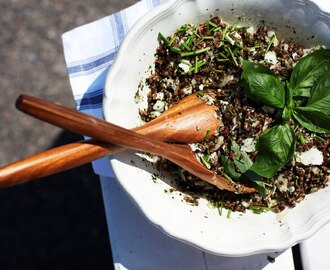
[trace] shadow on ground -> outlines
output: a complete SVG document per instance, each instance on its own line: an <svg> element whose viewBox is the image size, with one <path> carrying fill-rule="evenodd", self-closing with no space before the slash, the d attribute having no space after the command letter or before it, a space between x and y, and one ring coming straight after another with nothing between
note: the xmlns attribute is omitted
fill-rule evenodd
<svg viewBox="0 0 330 270"><path fill-rule="evenodd" d="M0 190L0 269L113 269L110 246L100 185L98 177L94 175L90 164L55 175L18 186ZM81 137L67 132L62 132L52 147L61 145L82 139Z"/></svg>

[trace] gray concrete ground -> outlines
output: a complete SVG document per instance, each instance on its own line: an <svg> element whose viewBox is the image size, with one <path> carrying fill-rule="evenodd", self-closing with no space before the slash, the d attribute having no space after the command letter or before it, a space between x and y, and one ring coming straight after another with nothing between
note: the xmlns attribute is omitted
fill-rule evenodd
<svg viewBox="0 0 330 270"><path fill-rule="evenodd" d="M61 103L68 106L74 106L65 66L61 40L61 34L73 28L108 15L137 2L133 0L90 0L80 1L60 0L56 1L44 0L0 0L0 87L1 91L0 104L0 166L52 147L81 139L80 137L34 119L16 110L14 106L16 98L22 93L27 93ZM112 269L112 260L101 192L98 179L92 172L90 165L75 169L23 185L0 190L0 269Z"/></svg>

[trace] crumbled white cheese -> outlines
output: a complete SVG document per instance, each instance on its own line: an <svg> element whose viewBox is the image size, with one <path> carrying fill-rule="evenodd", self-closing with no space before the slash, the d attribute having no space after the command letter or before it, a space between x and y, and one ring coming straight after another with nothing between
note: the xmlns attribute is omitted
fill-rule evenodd
<svg viewBox="0 0 330 270"><path fill-rule="evenodd" d="M320 169L318 167L314 166L311 168L311 171L316 175L318 175L320 173Z"/></svg>
<svg viewBox="0 0 330 270"><path fill-rule="evenodd" d="M247 28L246 31L248 33L252 35L253 35L255 31L254 27L251 26Z"/></svg>
<svg viewBox="0 0 330 270"><path fill-rule="evenodd" d="M207 52L208 56L212 59L210 60L213 60L215 56L214 55L213 51L212 50L208 50Z"/></svg>
<svg viewBox="0 0 330 270"><path fill-rule="evenodd" d="M241 151L245 151L246 153L250 153L255 151L256 150L255 145L256 145L256 141L252 138L248 138L244 140L243 141L243 145L240 147Z"/></svg>
<svg viewBox="0 0 330 270"><path fill-rule="evenodd" d="M267 52L266 53L264 59L274 65L276 65L277 61L277 59L276 52L274 51L269 51Z"/></svg>
<svg viewBox="0 0 330 270"><path fill-rule="evenodd" d="M162 92L158 92L156 95L156 99L159 100L163 100L164 98L164 93Z"/></svg>
<svg viewBox="0 0 330 270"><path fill-rule="evenodd" d="M313 147L307 151L300 153L296 153L295 158L296 156L296 161L301 163L305 165L322 165L323 161L323 153L316 148L317 147Z"/></svg>
<svg viewBox="0 0 330 270"><path fill-rule="evenodd" d="M153 110L160 112L163 112L165 108L166 103L164 101L158 100L157 100L153 107Z"/></svg>
<svg viewBox="0 0 330 270"><path fill-rule="evenodd" d="M204 88L204 85L202 84L199 85L199 89L201 92Z"/></svg>
<svg viewBox="0 0 330 270"><path fill-rule="evenodd" d="M190 143L189 145L191 149L193 152L199 151L203 150L200 148L200 144L198 143Z"/></svg>
<svg viewBox="0 0 330 270"><path fill-rule="evenodd" d="M220 84L220 88L221 87L225 86L228 82L234 79L234 76L232 75L229 75L225 76Z"/></svg>
<svg viewBox="0 0 330 270"><path fill-rule="evenodd" d="M280 174L276 180L275 181L276 186L279 190L281 192L287 192L288 190L288 180L285 176L284 174Z"/></svg>
<svg viewBox="0 0 330 270"><path fill-rule="evenodd" d="M257 127L260 123L260 121L259 120L255 120L251 125L253 128Z"/></svg>
<svg viewBox="0 0 330 270"><path fill-rule="evenodd" d="M299 55L295 52L293 52L291 56L292 56L292 59L296 60L296 59L298 56Z"/></svg>
<svg viewBox="0 0 330 270"><path fill-rule="evenodd" d="M288 51L288 47L289 48L287 43L286 42L283 46L283 50L286 51Z"/></svg>
<svg viewBox="0 0 330 270"><path fill-rule="evenodd" d="M214 152L209 155L209 160L211 164L214 164L218 163L218 156L216 152Z"/></svg>
<svg viewBox="0 0 330 270"><path fill-rule="evenodd" d="M242 37L238 32L234 32L234 37L237 39L241 39Z"/></svg>
<svg viewBox="0 0 330 270"><path fill-rule="evenodd" d="M152 111L151 113L150 111L150 115L152 118L156 118L160 116L161 114L161 112L157 111Z"/></svg>
<svg viewBox="0 0 330 270"><path fill-rule="evenodd" d="M275 35L275 32L271 30L269 31L267 31L267 35L270 39L271 38Z"/></svg>
<svg viewBox="0 0 330 270"><path fill-rule="evenodd" d="M221 101L219 101L221 105L226 106L230 103L227 101L219 100Z"/></svg>
<svg viewBox="0 0 330 270"><path fill-rule="evenodd" d="M245 208L248 208L251 204L250 200L249 202L247 201L245 201L243 200L241 203Z"/></svg>
<svg viewBox="0 0 330 270"><path fill-rule="evenodd" d="M223 136L219 136L216 140L214 145L212 147L211 145L210 151L217 151L224 143L224 138Z"/></svg>
<svg viewBox="0 0 330 270"><path fill-rule="evenodd" d="M191 87L190 85L182 89L183 93L185 93L187 95L192 94L192 85Z"/></svg>
<svg viewBox="0 0 330 270"><path fill-rule="evenodd" d="M269 31L268 30L267 35L270 41L274 36L273 42L273 45L276 46L280 45L279 44L279 42L274 31Z"/></svg>
<svg viewBox="0 0 330 270"><path fill-rule="evenodd" d="M238 123L237 118L235 115L235 118L234 116L232 120L233 124L233 125L237 125L237 121Z"/></svg>
<svg viewBox="0 0 330 270"><path fill-rule="evenodd" d="M200 96L201 99L209 105L213 105L215 101L215 100L211 95L207 94L202 94L204 95Z"/></svg>
<svg viewBox="0 0 330 270"><path fill-rule="evenodd" d="M226 37L232 46L233 45L235 44L235 40L234 40L227 34L226 33Z"/></svg>
<svg viewBox="0 0 330 270"><path fill-rule="evenodd" d="M180 63L178 66L185 72L188 73L190 69L190 66L188 64L184 63Z"/></svg>
<svg viewBox="0 0 330 270"><path fill-rule="evenodd" d="M164 81L165 82L167 87L172 87L174 83L173 79L167 78L165 78Z"/></svg>

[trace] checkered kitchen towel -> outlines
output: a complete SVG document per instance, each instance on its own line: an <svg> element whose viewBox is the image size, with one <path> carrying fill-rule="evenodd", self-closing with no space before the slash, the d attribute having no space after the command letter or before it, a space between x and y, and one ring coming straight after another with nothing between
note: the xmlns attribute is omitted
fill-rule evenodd
<svg viewBox="0 0 330 270"><path fill-rule="evenodd" d="M115 57L121 43L127 32L136 22L141 17L148 11L166 0L142 0L134 5L112 15L103 18L94 22L81 26L63 34L62 38L64 50L64 54L73 95L77 109L86 113L102 118L102 104L104 83L108 71ZM107 176L114 176L108 162L108 158L104 158L92 163L96 174Z"/></svg>

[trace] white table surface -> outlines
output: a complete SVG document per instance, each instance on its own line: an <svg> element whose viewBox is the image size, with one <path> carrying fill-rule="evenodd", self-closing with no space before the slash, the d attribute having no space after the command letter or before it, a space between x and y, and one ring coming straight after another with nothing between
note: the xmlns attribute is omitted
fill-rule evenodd
<svg viewBox="0 0 330 270"><path fill-rule="evenodd" d="M281 252L261 254L257 255L242 257L226 257L218 256L206 253L192 246L170 237L165 234L159 229L147 220L119 184L116 179L110 177L102 176L100 177L111 243L114 265L116 270L131 269L137 270L172 269L206 270L225 269L237 270L241 269L252 270L262 269L271 270L287 270L294 269L293 255L291 249Z"/></svg>

